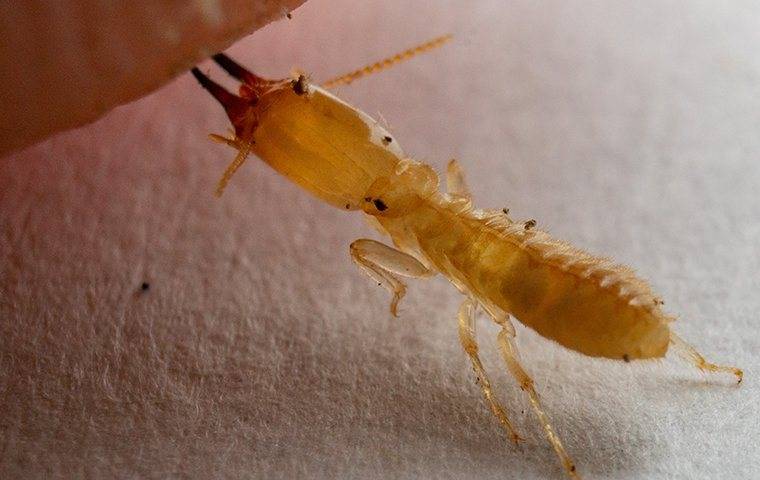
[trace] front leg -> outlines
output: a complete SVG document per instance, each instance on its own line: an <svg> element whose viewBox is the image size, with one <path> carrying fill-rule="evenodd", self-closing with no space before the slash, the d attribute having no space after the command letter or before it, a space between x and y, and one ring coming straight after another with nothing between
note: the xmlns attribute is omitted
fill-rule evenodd
<svg viewBox="0 0 760 480"><path fill-rule="evenodd" d="M398 277L399 275L414 278L426 278L436 274L414 257L380 242L369 239L360 239L353 242L350 246L350 253L353 261L372 278L391 292L393 296L390 307L391 312L393 316L398 316L397 311L398 304L406 291L406 286Z"/></svg>

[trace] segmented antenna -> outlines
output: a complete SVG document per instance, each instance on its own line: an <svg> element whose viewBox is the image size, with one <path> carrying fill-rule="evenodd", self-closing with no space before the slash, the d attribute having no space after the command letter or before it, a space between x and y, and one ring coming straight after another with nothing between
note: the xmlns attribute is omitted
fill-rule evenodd
<svg viewBox="0 0 760 480"><path fill-rule="evenodd" d="M448 34L436 38L412 48L399 53L393 56L351 72L329 80L321 84L325 88L333 88L340 85L347 85L358 79L378 72L386 69L398 63L408 60L417 55L432 50L441 46L453 38L453 35Z"/></svg>

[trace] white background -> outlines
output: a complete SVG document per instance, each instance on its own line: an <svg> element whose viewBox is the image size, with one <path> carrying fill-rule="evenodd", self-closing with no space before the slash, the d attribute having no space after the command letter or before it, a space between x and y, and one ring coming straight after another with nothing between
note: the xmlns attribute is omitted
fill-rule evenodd
<svg viewBox="0 0 760 480"><path fill-rule="evenodd" d="M370 231L360 218L319 203L251 158L219 201L211 193L233 152L206 140L205 134L228 129L223 111L187 74L149 97L116 110L95 124L60 136L0 161L0 478L427 478L562 478L562 472L521 392L500 363L493 344L495 330L483 319L479 333L487 367L525 443L518 449L508 443L482 401L467 359L458 344L455 315L461 297L444 279L413 283L397 320L388 315L388 295L350 264L347 245ZM760 274L760 162L760 8L755 2L557 2L310 1L292 15L233 46L230 54L263 75L279 77L298 66L323 80L441 34L454 32L456 41L437 51L338 91L339 95L373 115L381 114L408 154L442 169L449 158L460 158L480 206L511 209L515 218L536 218L540 227L593 252L633 265L664 296L667 310L680 316L674 328L712 360L745 368L745 383L737 388L728 376L705 376L676 359L632 364L581 357L519 327L519 346L558 433L586 479L755 478L760 464L758 326ZM204 63L218 80L223 73Z"/></svg>

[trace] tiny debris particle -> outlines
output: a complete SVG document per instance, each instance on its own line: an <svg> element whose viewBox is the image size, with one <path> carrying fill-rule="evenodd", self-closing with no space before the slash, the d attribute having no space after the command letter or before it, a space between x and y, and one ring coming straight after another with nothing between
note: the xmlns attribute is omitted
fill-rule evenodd
<svg viewBox="0 0 760 480"><path fill-rule="evenodd" d="M387 145L386 146L392 142L392 137L388 136L384 136L382 139L382 140L383 145Z"/></svg>
<svg viewBox="0 0 760 480"><path fill-rule="evenodd" d="M380 211L384 211L388 208L386 204L380 199L375 199L374 198L373 203L378 210Z"/></svg>
<svg viewBox="0 0 760 480"><path fill-rule="evenodd" d="M504 215L508 215L510 210L509 208L502 208L502 212Z"/></svg>
<svg viewBox="0 0 760 480"><path fill-rule="evenodd" d="M146 291L149 290L150 286L151 285L147 282L143 282L140 287L140 288L142 291Z"/></svg>
<svg viewBox="0 0 760 480"><path fill-rule="evenodd" d="M350 204L346 203L348 204L345 204L345 207L347 210L350 209Z"/></svg>
<svg viewBox="0 0 760 480"><path fill-rule="evenodd" d="M530 219L524 223L524 228L526 231L530 230L535 227L537 223L536 220L532 219Z"/></svg>
<svg viewBox="0 0 760 480"><path fill-rule="evenodd" d="M292 85L295 93L300 96L305 95L308 91L308 81L305 75L299 75L297 79L293 81Z"/></svg>
<svg viewBox="0 0 760 480"><path fill-rule="evenodd" d="M623 357L622 357L625 362L628 363L630 362L630 358L628 354L623 354Z"/></svg>
<svg viewBox="0 0 760 480"><path fill-rule="evenodd" d="M292 14L291 12L287 12L286 15L286 16L288 19L292 19Z"/></svg>
<svg viewBox="0 0 760 480"><path fill-rule="evenodd" d="M570 466L570 470L571 472L575 472L576 471L576 467L574 464Z"/></svg>

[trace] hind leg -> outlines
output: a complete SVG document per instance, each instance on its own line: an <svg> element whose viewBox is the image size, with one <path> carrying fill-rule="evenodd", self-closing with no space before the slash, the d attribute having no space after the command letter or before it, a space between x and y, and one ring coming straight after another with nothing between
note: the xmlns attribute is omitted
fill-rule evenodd
<svg viewBox="0 0 760 480"><path fill-rule="evenodd" d="M671 331L670 334L670 342L676 349L676 353L685 360L703 371L712 373L723 372L730 373L736 376L739 384L743 378L743 372L740 368L716 365L706 361L704 357L692 346Z"/></svg>
<svg viewBox="0 0 760 480"><path fill-rule="evenodd" d="M475 336L475 317L476 305L471 299L467 298L461 305L458 313L459 331L460 343L470 358L474 372L475 372L485 400L489 406L492 413L499 421L506 432L515 443L521 440L506 414L505 410L496 398L492 388L490 380L483 366L478 353L479 348Z"/></svg>
<svg viewBox="0 0 760 480"><path fill-rule="evenodd" d="M398 278L398 275L415 278L425 278L431 276L435 273L412 256L374 240L368 239L360 239L353 242L350 246L350 253L353 261L372 278L391 292L393 296L390 307L391 312L393 316L398 316L397 311L398 304L406 292L406 284Z"/></svg>
<svg viewBox="0 0 760 480"><path fill-rule="evenodd" d="M527 393L532 407L547 436L549 441L564 467L569 477L576 479L581 478L578 474L574 463L566 452L561 441L551 425L548 417L544 411L540 401L539 396L534 387L534 382L523 368L519 361L519 354L514 343L514 330L507 316L494 318L502 329L498 336L498 342L501 352L509 371L519 384L521 389Z"/></svg>

